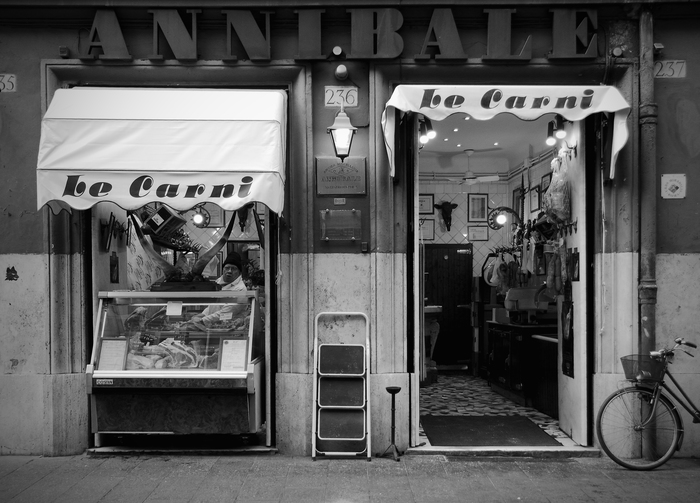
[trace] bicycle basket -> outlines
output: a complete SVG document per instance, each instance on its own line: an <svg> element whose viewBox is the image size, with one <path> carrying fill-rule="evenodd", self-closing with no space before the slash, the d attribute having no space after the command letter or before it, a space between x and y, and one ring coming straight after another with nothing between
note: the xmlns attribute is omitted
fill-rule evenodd
<svg viewBox="0 0 700 503"><path fill-rule="evenodd" d="M657 382L663 380L665 366L663 361L653 358L648 355L628 355L620 358L622 364L626 379L636 381L646 381Z"/></svg>

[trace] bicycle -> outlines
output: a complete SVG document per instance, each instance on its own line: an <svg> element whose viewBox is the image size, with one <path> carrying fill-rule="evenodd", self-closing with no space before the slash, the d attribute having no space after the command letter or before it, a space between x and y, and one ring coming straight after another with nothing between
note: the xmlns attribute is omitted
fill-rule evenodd
<svg viewBox="0 0 700 503"><path fill-rule="evenodd" d="M649 355L629 355L621 358L626 380L635 383L611 394L602 404L597 414L596 429L601 448L613 461L626 468L634 470L651 470L665 463L681 448L684 432L683 422L674 402L679 403L691 414L694 423L700 423L700 411L669 371L668 367L673 361L675 351L680 350L692 357L693 355L680 346L698 348L696 344L677 338L673 348L651 351ZM667 376L686 400L681 399L665 382Z"/></svg>

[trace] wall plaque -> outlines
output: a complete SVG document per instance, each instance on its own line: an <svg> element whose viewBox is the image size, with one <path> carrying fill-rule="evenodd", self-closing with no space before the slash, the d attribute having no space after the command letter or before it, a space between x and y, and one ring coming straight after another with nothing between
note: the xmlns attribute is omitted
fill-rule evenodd
<svg viewBox="0 0 700 503"><path fill-rule="evenodd" d="M661 197L665 199L682 199L686 197L686 174L665 174L661 176Z"/></svg>
<svg viewBox="0 0 700 503"><path fill-rule="evenodd" d="M361 237L361 211L357 210L334 210L326 209L320 211L321 233L321 239L325 241L341 241L346 240L350 241L359 240Z"/></svg>
<svg viewBox="0 0 700 503"><path fill-rule="evenodd" d="M343 163L337 157L316 157L316 186L318 195L366 195L366 170L365 157L347 157Z"/></svg>

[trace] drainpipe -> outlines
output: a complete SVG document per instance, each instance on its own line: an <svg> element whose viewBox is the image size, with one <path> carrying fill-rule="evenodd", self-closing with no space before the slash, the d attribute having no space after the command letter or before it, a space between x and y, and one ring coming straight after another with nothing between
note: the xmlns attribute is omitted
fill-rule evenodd
<svg viewBox="0 0 700 503"><path fill-rule="evenodd" d="M653 67L654 63L653 30L653 16L648 10L642 10L639 21L640 46L639 69L639 81L640 101L639 110L640 132L640 242L640 262L638 291L639 311L639 348L641 355L655 349L656 303L657 295L656 272L656 222L657 192L656 153L657 105L655 101Z"/></svg>

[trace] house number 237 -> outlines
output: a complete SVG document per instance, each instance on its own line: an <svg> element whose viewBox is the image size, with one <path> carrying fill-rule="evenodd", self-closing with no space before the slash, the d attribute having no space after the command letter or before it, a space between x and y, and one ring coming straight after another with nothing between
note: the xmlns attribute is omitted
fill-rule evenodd
<svg viewBox="0 0 700 503"><path fill-rule="evenodd" d="M686 60L662 60L654 62L654 78L686 78Z"/></svg>

